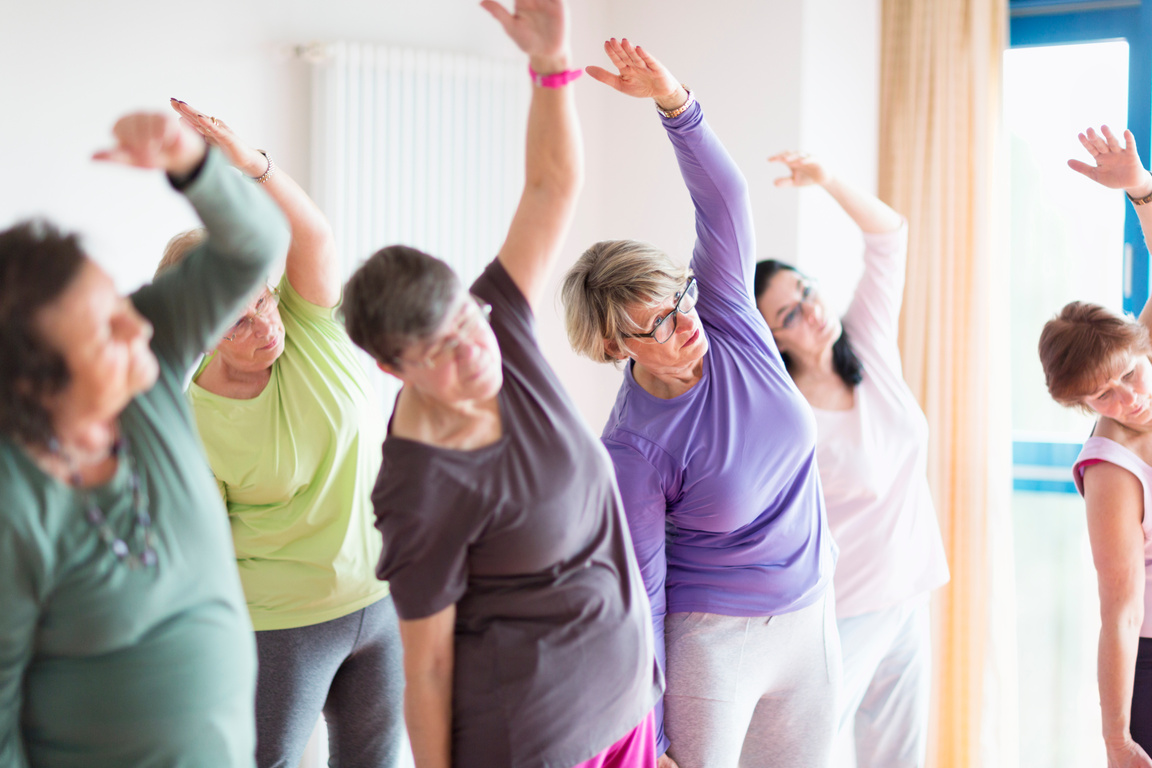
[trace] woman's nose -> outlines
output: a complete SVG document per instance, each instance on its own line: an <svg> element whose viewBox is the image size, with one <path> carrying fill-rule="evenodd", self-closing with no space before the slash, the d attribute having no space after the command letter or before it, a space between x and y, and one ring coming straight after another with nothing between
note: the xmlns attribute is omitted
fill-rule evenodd
<svg viewBox="0 0 1152 768"><path fill-rule="evenodd" d="M1135 403L1137 398L1135 393L1128 387L1122 387L1118 389L1118 397L1123 405L1126 407Z"/></svg>

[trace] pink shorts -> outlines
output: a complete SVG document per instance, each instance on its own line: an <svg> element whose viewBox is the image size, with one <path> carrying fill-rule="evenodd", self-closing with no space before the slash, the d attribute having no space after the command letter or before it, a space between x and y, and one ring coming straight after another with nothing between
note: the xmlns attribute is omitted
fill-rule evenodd
<svg viewBox="0 0 1152 768"><path fill-rule="evenodd" d="M650 713L633 729L618 741L596 756L573 767L574 768L656 768L654 713Z"/></svg>

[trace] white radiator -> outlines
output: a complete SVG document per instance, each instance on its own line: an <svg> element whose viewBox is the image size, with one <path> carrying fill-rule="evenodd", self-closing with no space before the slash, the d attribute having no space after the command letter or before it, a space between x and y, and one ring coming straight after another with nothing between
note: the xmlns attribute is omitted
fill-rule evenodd
<svg viewBox="0 0 1152 768"><path fill-rule="evenodd" d="M498 252L523 186L524 142L530 86L525 64L456 54L341 42L306 51L313 63L312 190L315 199L331 220L347 274L382 246L399 243L417 247L450 263L467 285Z"/></svg>

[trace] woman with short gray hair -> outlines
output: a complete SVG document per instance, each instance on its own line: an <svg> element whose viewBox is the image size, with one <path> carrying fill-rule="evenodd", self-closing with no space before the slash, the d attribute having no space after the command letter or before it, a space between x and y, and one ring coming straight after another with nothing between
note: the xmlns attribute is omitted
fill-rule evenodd
<svg viewBox="0 0 1152 768"><path fill-rule="evenodd" d="M655 768L653 708L660 691L643 583L633 556L610 462L545 359L536 332L534 309L542 299L574 213L582 178L582 149L571 83L581 72L569 68L566 8L561 0L517 0L514 14L488 0L483 5L527 55L534 84L527 131L525 186L506 238L496 258L467 290L446 264L413 248L393 245L375 253L345 287L345 318L350 337L402 384L384 444L382 466L372 497L384 547L377 574L391 583L404 649L406 718L418 768L488 768L492 766L551 766L555 768Z"/></svg>
<svg viewBox="0 0 1152 768"><path fill-rule="evenodd" d="M664 66L636 45L612 39L604 46L619 74L590 66L590 75L630 96L654 98L696 209L697 239L689 270L678 266L658 248L633 241L600 242L588 250L567 275L563 288L570 339L576 350L596 361L625 361L625 378L602 436L614 463L634 546L652 606L658 656L666 659L667 686L657 750L662 766L810 767L827 765L834 733L841 670L831 585L836 553L827 528L815 458L815 426L811 411L791 380L751 294L755 243L747 187L742 176L705 121L698 103Z"/></svg>

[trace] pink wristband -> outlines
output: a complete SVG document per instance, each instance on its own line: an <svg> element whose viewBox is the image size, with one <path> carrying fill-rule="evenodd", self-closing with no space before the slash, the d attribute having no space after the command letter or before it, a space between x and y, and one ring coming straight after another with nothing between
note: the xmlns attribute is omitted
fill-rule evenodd
<svg viewBox="0 0 1152 768"><path fill-rule="evenodd" d="M534 84L541 87L556 89L563 87L577 79L583 74L583 70L578 69L565 71L552 74L544 75L537 73L529 64L529 73Z"/></svg>

